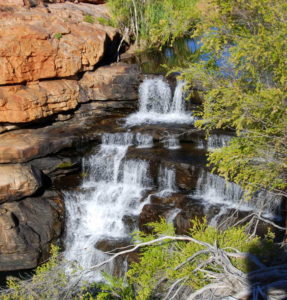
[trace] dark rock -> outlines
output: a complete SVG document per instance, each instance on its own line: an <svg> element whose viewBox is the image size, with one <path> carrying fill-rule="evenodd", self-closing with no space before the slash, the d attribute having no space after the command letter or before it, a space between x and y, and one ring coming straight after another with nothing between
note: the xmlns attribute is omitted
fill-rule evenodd
<svg viewBox="0 0 287 300"><path fill-rule="evenodd" d="M60 237L62 231L63 213L63 204L61 199L56 192L47 191L43 197L27 198L17 202L5 203L0 206L0 271L5 271L27 269L36 267L40 261L47 258L50 243Z"/></svg>
<svg viewBox="0 0 287 300"><path fill-rule="evenodd" d="M112 251L113 252L117 252L122 251L118 248L122 248L130 245L131 243L131 239L129 238L106 238L102 237L104 238L100 240L95 244L95 248L96 248L104 252L108 252Z"/></svg>

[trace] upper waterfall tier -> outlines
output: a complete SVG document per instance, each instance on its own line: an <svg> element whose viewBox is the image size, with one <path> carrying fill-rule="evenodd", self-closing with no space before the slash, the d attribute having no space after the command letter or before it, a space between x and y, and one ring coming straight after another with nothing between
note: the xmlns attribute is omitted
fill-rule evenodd
<svg viewBox="0 0 287 300"><path fill-rule="evenodd" d="M186 104L184 96L184 81L178 81L174 94L172 96L172 91L168 83L161 77L160 77L146 79L141 85L139 89L139 111L129 116L126 120L126 126L132 126L140 124L165 123L178 123L182 124L187 123L193 123L193 118L191 113L186 110Z"/></svg>

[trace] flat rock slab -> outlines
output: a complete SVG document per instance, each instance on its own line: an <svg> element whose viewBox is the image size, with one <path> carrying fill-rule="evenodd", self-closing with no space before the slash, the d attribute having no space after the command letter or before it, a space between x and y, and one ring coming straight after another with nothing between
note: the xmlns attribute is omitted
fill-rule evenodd
<svg viewBox="0 0 287 300"><path fill-rule="evenodd" d="M11 163L17 163L28 162L34 159L55 154L65 149L81 147L91 141L98 141L101 139L100 135L104 132L111 130L111 128L116 130L121 125L117 124L117 119L122 117L126 114L119 112L119 116L114 117L122 108L114 105L114 101L105 101L100 107L91 105L87 106L88 112L83 111L78 114L71 120L55 123L52 125L41 128L33 129L22 129L4 133L0 135L0 164ZM127 101L122 101L126 109L128 106ZM133 103L135 101L129 101Z"/></svg>
<svg viewBox="0 0 287 300"><path fill-rule="evenodd" d="M5 133L1 135L0 144L0 163L10 163L25 162L34 158L46 156L46 155L56 153L63 149L72 147L81 137L76 135L77 129L75 128L67 128L61 127L61 128L50 126L44 129L26 130L21 130L14 132Z"/></svg>
<svg viewBox="0 0 287 300"><path fill-rule="evenodd" d="M31 195L35 193L42 185L42 176L40 171L35 168L30 166L14 165L0 165L0 203L17 200Z"/></svg>

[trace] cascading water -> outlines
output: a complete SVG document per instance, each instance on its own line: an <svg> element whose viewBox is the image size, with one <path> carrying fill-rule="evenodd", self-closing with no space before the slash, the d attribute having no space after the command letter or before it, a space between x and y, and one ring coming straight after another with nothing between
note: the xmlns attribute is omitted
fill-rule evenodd
<svg viewBox="0 0 287 300"><path fill-rule="evenodd" d="M173 136L169 137L164 140L164 146L166 149L173 150L180 149L180 144L179 139Z"/></svg>
<svg viewBox="0 0 287 300"><path fill-rule="evenodd" d="M197 144L197 148L200 149L205 149L205 148L209 151L211 151L224 147L228 146L232 138L232 136L221 134L211 134L207 139L207 141L202 139L198 139Z"/></svg>
<svg viewBox="0 0 287 300"><path fill-rule="evenodd" d="M160 166L159 173L159 185L160 193L162 196L165 195L172 193L176 191L175 180L175 175L176 177L175 170L165 167Z"/></svg>
<svg viewBox="0 0 287 300"><path fill-rule="evenodd" d="M234 208L243 211L250 211L254 210L263 212L267 216L273 216L280 205L281 201L281 197L275 196L270 193L264 192L265 191L260 192L248 201L244 200L244 192L242 188L234 183L225 181L222 177L218 176L202 170L200 174L197 182L196 191L192 198L197 198L203 200L207 206L212 205L220 205L220 210L225 210L230 208Z"/></svg>
<svg viewBox="0 0 287 300"><path fill-rule="evenodd" d="M161 76L156 78L146 79L141 85L139 91L139 100L140 104L139 111L129 116L126 120L126 126L132 126L140 124L169 123L177 123L181 124L193 122L193 117L185 109L185 102L183 92L184 82L178 81L173 98L171 89L168 83L163 80Z"/></svg>
<svg viewBox="0 0 287 300"><path fill-rule="evenodd" d="M153 194L159 197L166 197L173 193L180 193L180 189L177 189L176 183L179 179L174 169L166 167L164 163L160 165L157 177L152 180L149 173L149 160L127 159L128 148L133 147L133 154L140 150L134 148L153 148L153 138L150 134L129 132L113 133L102 134L102 142L97 153L83 160L85 178L78 190L65 193L66 216L65 258L69 261L76 261L84 270L106 259L106 254L100 250L102 241L108 241L129 240L131 230L136 229L136 224L127 224L126 219L134 220L141 213L143 206L149 202ZM184 91L183 93L184 82L178 81L173 97L170 86L160 77L150 79L146 79L140 87L140 107L138 112L131 115L126 119L126 125L131 126L140 124L169 123L188 124L193 122L193 116L185 110ZM281 199L270 194L261 192L249 202L243 201L243 190L237 185L233 183L228 183L221 177L202 171L199 176L195 193L190 197L199 199L207 208L216 205L221 208L218 215L222 215L228 208L235 208L248 211L260 209L266 214L273 215L280 203ZM167 125L165 143L155 143L155 153L160 155L159 148L176 149L180 148L180 142L174 133L169 133L170 125ZM226 135L212 135L202 146L208 151L228 145L230 137ZM91 272L81 279L98 281L103 278L99 272ZM172 208L166 216L168 222L172 222L182 209ZM169 157L178 159L178 151L173 151ZM106 271L112 272L114 265L112 264L105 267Z"/></svg>
<svg viewBox="0 0 287 300"><path fill-rule="evenodd" d="M152 136L147 134L143 134L137 133L135 137L136 138L137 148L151 148L153 145L153 138Z"/></svg>
<svg viewBox="0 0 287 300"><path fill-rule="evenodd" d="M207 146L209 151L213 151L212 150L228 146L232 137L233 136L226 135L220 134L222 135L217 134L213 134L209 136L207 142Z"/></svg>
<svg viewBox="0 0 287 300"><path fill-rule="evenodd" d="M67 260L76 262L85 269L104 259L104 253L94 247L100 239L108 238L123 238L128 237L129 232L125 226L123 219L126 215L139 215L145 202L140 202L144 192L151 184L148 172L148 162L140 160L124 160L125 155L134 138L133 134L127 133L123 134L107 134L103 135L102 142L99 152L88 159L84 161L85 173L89 174L83 181L80 192L66 193L67 226L67 231L65 243L66 247L65 256ZM98 280L102 277L98 274L90 274L94 280Z"/></svg>

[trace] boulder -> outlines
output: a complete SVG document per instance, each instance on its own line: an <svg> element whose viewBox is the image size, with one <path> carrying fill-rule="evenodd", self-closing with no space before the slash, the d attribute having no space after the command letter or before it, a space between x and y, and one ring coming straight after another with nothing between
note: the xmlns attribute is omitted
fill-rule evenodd
<svg viewBox="0 0 287 300"><path fill-rule="evenodd" d="M31 122L32 121L41 119L57 113L74 109L77 107L80 96L80 90L77 81L73 80L53 80L49 81L44 81L26 86L17 85L13 86L0 87L0 122L21 123Z"/></svg>
<svg viewBox="0 0 287 300"><path fill-rule="evenodd" d="M67 17L63 19L61 14L56 9L53 14L45 10L37 8L29 11L24 9L20 9L13 12L0 11L0 84L12 84L58 77L69 77L81 72L91 70L104 58L106 52L116 40L118 43L119 33L116 29L86 22L84 21L85 14L78 8L78 13L81 17L72 19ZM69 12L74 15L73 9L77 10L77 5L71 6L63 2L62 7L69 17ZM90 13L95 20L102 15L93 14L92 9Z"/></svg>
<svg viewBox="0 0 287 300"><path fill-rule="evenodd" d="M86 72L80 82L80 84L83 89L87 94L87 98L94 100L136 100L138 97L138 88L141 81L141 77L139 67L136 65L130 65L123 63L116 63L111 65L102 67L93 72Z"/></svg>
<svg viewBox="0 0 287 300"><path fill-rule="evenodd" d="M30 166L14 165L0 165L0 203L17 200L31 195L35 193L42 185L42 177L41 172L34 167Z"/></svg>
<svg viewBox="0 0 287 300"><path fill-rule="evenodd" d="M79 130L75 126L68 129L72 130L67 132L65 127L55 127L51 126L49 127L32 130L33 129L25 130L26 129L10 132L8 132L1 135L0 144L0 163L10 163L25 162L39 157L43 157L53 153L56 153L65 148L70 148L77 145L75 144L82 139L78 134Z"/></svg>
<svg viewBox="0 0 287 300"><path fill-rule="evenodd" d="M7 124L0 127L1 131L9 130L8 123L26 123L40 120L55 115L78 109L80 103L84 103L93 100L99 100L121 101L122 103L103 104L101 101L95 102L94 104L88 103L88 107L95 106L89 111L103 108L104 111L107 107L129 107L130 105L126 100L133 100L137 99L137 92L140 81L140 71L136 65L130 65L117 63L110 66L100 68L93 72L86 73L81 81L70 79L53 80L36 82L25 85L0 86L0 123ZM60 116L57 120L65 120L66 116Z"/></svg>
<svg viewBox="0 0 287 300"><path fill-rule="evenodd" d="M62 232L63 210L63 206L59 197L55 192L46 192L45 196L40 198L27 198L17 202L5 203L0 205L0 271L10 271L35 268L40 261L47 258L50 243L58 238Z"/></svg>

